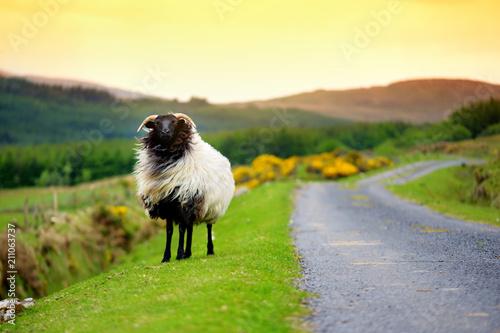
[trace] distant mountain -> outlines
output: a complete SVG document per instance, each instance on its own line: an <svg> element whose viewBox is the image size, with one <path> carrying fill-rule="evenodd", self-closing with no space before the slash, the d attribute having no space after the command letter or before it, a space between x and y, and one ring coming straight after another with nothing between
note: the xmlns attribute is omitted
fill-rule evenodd
<svg viewBox="0 0 500 333"><path fill-rule="evenodd" d="M418 79L398 82L383 86L343 90L319 90L266 100L224 104L210 106L213 111L216 107L218 116L225 110L229 111L230 115L227 119L206 118L208 122L214 124L209 126L208 131L213 131L221 121L227 122L234 117L238 109L252 109L255 113L260 109L282 108L300 110L322 116L322 119L333 118L335 123L342 119L349 121L379 122L386 121L403 121L417 124L426 123L435 123L447 118L453 111L462 106L474 101L500 97L500 85L479 81L460 79ZM37 76L19 76L0 70L0 77L22 79L32 83L69 88L80 87L84 89L102 90L118 99L147 99L151 97L139 93L85 81ZM188 102L189 107L173 101L163 100L169 105L193 112L199 112L201 105ZM238 121L238 125L226 126L235 129L242 125ZM163 104L161 99L154 97L158 104ZM200 115L204 118L209 114L201 112Z"/></svg>
<svg viewBox="0 0 500 333"><path fill-rule="evenodd" d="M454 110L473 101L488 99L491 97L500 98L500 85L496 85L479 81L451 79L423 79L398 82L385 86L344 90L321 90L262 101L258 101L243 103L231 103L231 107L245 107L249 105L260 107L288 107L311 111L325 116L360 121L376 122L385 121L406 121L414 123L435 123L447 118Z"/></svg>
<svg viewBox="0 0 500 333"><path fill-rule="evenodd" d="M0 77L11 77L12 75L10 73L0 70Z"/></svg>
<svg viewBox="0 0 500 333"><path fill-rule="evenodd" d="M16 75L0 70L0 77L25 79L26 80L38 84L54 85L61 86L65 88L78 87L89 89L93 89L105 91L117 98L134 99L146 97L144 94L124 89L117 88L91 82L80 80L62 78L58 78L39 76L30 75L24 76L20 75Z"/></svg>

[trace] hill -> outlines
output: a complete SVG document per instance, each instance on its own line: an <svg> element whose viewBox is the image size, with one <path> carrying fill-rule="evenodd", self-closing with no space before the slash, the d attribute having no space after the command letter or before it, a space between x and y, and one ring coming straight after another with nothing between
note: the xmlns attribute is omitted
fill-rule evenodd
<svg viewBox="0 0 500 333"><path fill-rule="evenodd" d="M425 123L434 123L444 120L456 109L471 102L492 98L500 98L500 86L480 81L443 79L422 79L398 82L385 86L344 90L320 90L262 101L256 101L244 103L234 103L229 105L237 107L246 107L250 105L261 107L287 107L308 110L326 116L361 121L377 122L384 121L406 121L418 124Z"/></svg>
<svg viewBox="0 0 500 333"><path fill-rule="evenodd" d="M75 88L79 87L89 89L99 90L104 91L110 94L116 98L131 98L133 99L146 97L147 96L141 93L114 87L111 87L97 83L82 80L78 80L65 78L57 78L41 76L29 75L24 76L20 75L16 75L0 70L0 77L9 78L15 78L25 80L33 83L45 85L57 85L66 88Z"/></svg>
<svg viewBox="0 0 500 333"><path fill-rule="evenodd" d="M402 81L383 86L342 90L319 90L270 99L216 105L220 109L249 108L253 109L264 108L277 108L300 109L327 117L357 121L375 122L388 121L404 121L416 124L429 123L435 123L448 118L451 112L464 105L480 100L486 100L491 97L500 99L500 85L491 84L487 82L463 79L418 79ZM32 83L46 85L56 85L65 88L80 88L104 91L118 99L147 99L152 97L133 91L111 87L97 83L80 80L29 75L19 76L0 70L0 77L21 79Z"/></svg>
<svg viewBox="0 0 500 333"><path fill-rule="evenodd" d="M187 102L154 98L126 99L118 99L107 91L90 88L74 87L66 87L59 85L36 84L25 79L0 77L0 115L3 125L0 129L0 145L19 144L74 142L84 140L99 143L102 139L119 138L132 138L137 135L136 130L147 115L174 112L187 112L196 123L200 132L215 132L249 128L294 127L315 127L338 124L344 124L349 122L295 109L287 109L285 117L284 111L273 108L260 109L253 107L241 108L219 107L211 105L204 99L193 98Z"/></svg>

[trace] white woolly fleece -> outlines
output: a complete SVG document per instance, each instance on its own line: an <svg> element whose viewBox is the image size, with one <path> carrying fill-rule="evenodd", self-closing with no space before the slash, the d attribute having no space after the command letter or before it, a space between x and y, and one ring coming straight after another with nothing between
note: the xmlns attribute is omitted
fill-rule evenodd
<svg viewBox="0 0 500 333"><path fill-rule="evenodd" d="M203 195L203 207L199 207L201 217L196 223L205 222L211 224L215 223L225 212L234 194L235 185L229 161L209 144L203 141L193 128L192 132L191 148L186 151L185 155L173 164L165 168L164 172L158 175L153 175L154 166L150 160L148 151L143 147L138 150L138 162L134 173L138 186L138 195L144 197L152 205L171 195L176 187L180 187L176 195L182 205L188 203L197 193Z"/></svg>

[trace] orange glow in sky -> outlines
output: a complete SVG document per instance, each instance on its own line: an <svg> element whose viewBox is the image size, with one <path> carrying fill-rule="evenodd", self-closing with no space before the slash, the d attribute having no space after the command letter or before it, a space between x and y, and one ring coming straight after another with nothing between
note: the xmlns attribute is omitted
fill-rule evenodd
<svg viewBox="0 0 500 333"><path fill-rule="evenodd" d="M0 2L0 70L21 75L35 75L79 79L127 89L144 90L154 95L185 100L194 95L216 102L242 101L268 98L317 89L337 89L386 84L397 80L434 77L467 78L500 83L500 18L500 2L489 0L338 1L300 0L149 0L137 1L127 0L87 1L67 0L18 0ZM155 85L144 88L143 81L149 70L164 73Z"/></svg>

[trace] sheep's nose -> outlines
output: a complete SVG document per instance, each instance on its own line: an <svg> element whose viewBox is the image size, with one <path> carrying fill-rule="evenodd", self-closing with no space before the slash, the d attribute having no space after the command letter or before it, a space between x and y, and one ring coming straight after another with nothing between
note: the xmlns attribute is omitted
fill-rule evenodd
<svg viewBox="0 0 500 333"><path fill-rule="evenodd" d="M162 134L169 134L170 132L170 130L168 129L164 129L163 131L162 129Z"/></svg>

